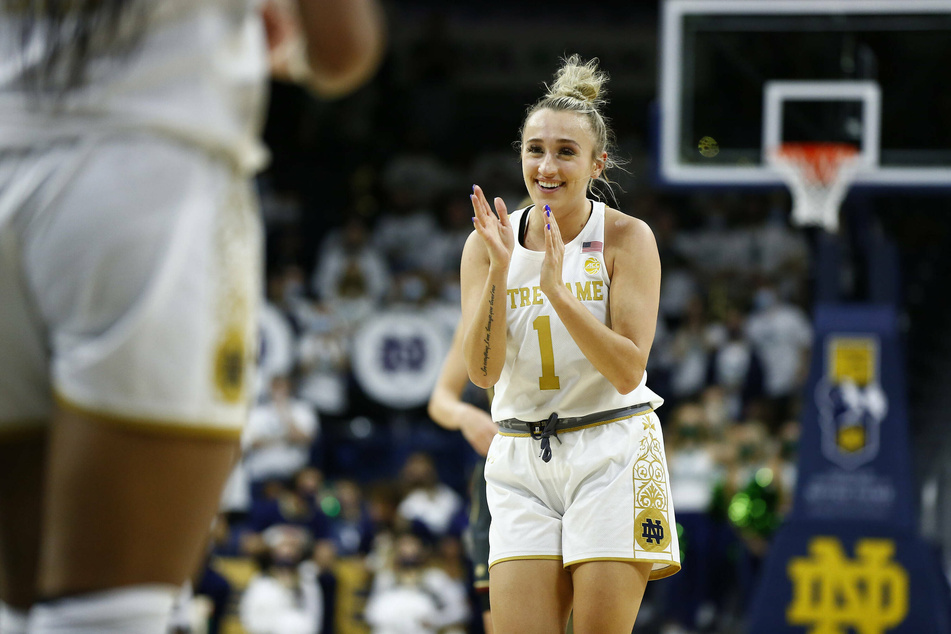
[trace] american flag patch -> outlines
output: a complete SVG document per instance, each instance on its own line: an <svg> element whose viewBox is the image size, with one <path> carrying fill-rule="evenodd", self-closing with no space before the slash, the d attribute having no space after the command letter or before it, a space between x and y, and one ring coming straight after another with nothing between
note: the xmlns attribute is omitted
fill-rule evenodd
<svg viewBox="0 0 951 634"><path fill-rule="evenodd" d="M590 241L582 243L582 253L593 252L603 252L603 242L599 241Z"/></svg>

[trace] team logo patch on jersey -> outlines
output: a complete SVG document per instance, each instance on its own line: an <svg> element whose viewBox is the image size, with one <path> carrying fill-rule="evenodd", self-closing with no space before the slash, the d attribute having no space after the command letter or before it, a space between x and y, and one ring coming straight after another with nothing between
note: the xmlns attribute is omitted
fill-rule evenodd
<svg viewBox="0 0 951 634"><path fill-rule="evenodd" d="M221 338L215 350L214 367L214 383L220 398L226 402L232 404L240 402L244 395L244 389L246 377L246 347L244 338L239 328L229 328Z"/></svg>
<svg viewBox="0 0 951 634"><path fill-rule="evenodd" d="M601 271L601 264L600 260L596 257L591 256L587 258L584 263L584 271L589 275L593 276L598 275Z"/></svg>

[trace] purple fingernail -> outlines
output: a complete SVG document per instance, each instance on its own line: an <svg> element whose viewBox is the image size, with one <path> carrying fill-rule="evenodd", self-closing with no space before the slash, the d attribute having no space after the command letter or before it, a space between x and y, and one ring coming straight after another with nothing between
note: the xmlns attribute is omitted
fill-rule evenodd
<svg viewBox="0 0 951 634"><path fill-rule="evenodd" d="M472 186L473 193L475 190L476 185L474 183Z"/></svg>
<svg viewBox="0 0 951 634"><path fill-rule="evenodd" d="M550 213L551 210L549 205L547 203L544 207L545 210Z"/></svg>
<svg viewBox="0 0 951 634"><path fill-rule="evenodd" d="M549 231L551 227L551 226L552 225L548 224L546 226Z"/></svg>
<svg viewBox="0 0 951 634"><path fill-rule="evenodd" d="M472 222L475 222L476 218L477 217L472 217Z"/></svg>
<svg viewBox="0 0 951 634"><path fill-rule="evenodd" d="M550 210L546 210L546 216L550 216Z"/></svg>

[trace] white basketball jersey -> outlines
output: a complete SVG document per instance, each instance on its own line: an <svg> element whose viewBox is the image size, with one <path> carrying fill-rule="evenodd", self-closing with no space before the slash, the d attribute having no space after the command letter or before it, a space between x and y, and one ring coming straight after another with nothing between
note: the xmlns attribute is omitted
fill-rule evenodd
<svg viewBox="0 0 951 634"><path fill-rule="evenodd" d="M539 421L555 412L561 417L572 417L644 403L659 407L664 401L646 386L646 372L638 387L628 394L621 394L587 359L572 338L540 288L540 274L544 253L526 249L516 240L509 269L505 301L507 325L506 361L499 380L495 386L492 414L495 421L511 418L527 421ZM592 212L580 235L565 245L562 279L571 291L602 323L609 324L610 284L604 261L604 203L594 202ZM512 213L509 220L517 232L530 207Z"/></svg>
<svg viewBox="0 0 951 634"><path fill-rule="evenodd" d="M264 112L268 68L266 40L257 0L164 0L137 4L149 8L142 34L130 52L91 57L87 66L87 81L58 100L48 98L38 103L21 81L25 72L39 63L44 45L42 28L29 46L21 42L24 16L13 10L0 10L0 147L34 147L41 142L119 132L145 131L165 135L226 156L249 173L265 165L267 154L259 138Z"/></svg>

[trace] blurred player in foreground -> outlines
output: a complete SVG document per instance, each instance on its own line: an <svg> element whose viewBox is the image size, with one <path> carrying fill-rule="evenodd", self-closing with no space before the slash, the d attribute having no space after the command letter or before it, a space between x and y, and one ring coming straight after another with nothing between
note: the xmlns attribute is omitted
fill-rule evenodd
<svg viewBox="0 0 951 634"><path fill-rule="evenodd" d="M344 95L370 78L383 52L383 21L375 0L299 0L297 16L285 13L292 7L241 0L84 0L49 2L5 2L0 9L0 351L0 629L6 634L163 633L174 595L199 562L224 481L233 466L250 393L261 266L259 217L250 179L267 159L259 137L268 71L269 53L297 47L298 72L317 93ZM291 43L299 32L307 42Z"/></svg>

